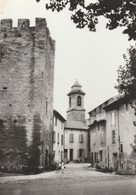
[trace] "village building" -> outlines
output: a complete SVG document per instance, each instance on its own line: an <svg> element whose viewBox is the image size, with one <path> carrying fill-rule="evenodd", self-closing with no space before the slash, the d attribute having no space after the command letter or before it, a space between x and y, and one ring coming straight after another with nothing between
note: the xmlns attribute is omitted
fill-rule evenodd
<svg viewBox="0 0 136 195"><path fill-rule="evenodd" d="M54 162L56 162L57 163L62 161L63 159L64 161L64 124L65 120L61 114L56 110L54 110L53 113L54 124L53 133L53 152Z"/></svg>
<svg viewBox="0 0 136 195"><path fill-rule="evenodd" d="M118 96L112 98L108 100L91 111L89 113L89 117L90 123L89 127L90 151L90 157L91 165L97 167L112 169L112 170L125 169L126 167L126 161L132 159L130 160L135 159L136 156L130 144L134 145L134 138L136 134L136 126L134 126L135 117L134 112L134 110L133 110L128 102L127 98L123 96L118 95Z"/></svg>
<svg viewBox="0 0 136 195"><path fill-rule="evenodd" d="M71 88L71 90L68 94L69 100L69 107L67 111L67 119L65 123L65 135L64 156L65 162L70 161L76 161L83 162L87 159L88 155L88 129L86 123L85 117L84 100L85 93L82 91L82 87L77 80Z"/></svg>
<svg viewBox="0 0 136 195"><path fill-rule="evenodd" d="M106 133L107 141L106 145L107 153L107 160L108 166L113 168L114 170L121 169L130 169L130 171L136 171L131 169L132 168L132 160L136 161L136 154L133 149L131 145L131 144L134 145L134 141L136 133L136 127L134 124L136 118L134 114L134 109L132 109L126 97L121 96L117 96L113 102L106 106L105 107L107 119L107 123L106 127L107 129ZM125 163L128 159L129 163ZM131 165L127 165L130 164L131 164Z"/></svg>
<svg viewBox="0 0 136 195"><path fill-rule="evenodd" d="M12 19L5 19L0 21L0 171L21 172L26 168L31 172L36 172L40 169L47 169L50 165L51 158L53 150L52 145L53 119L53 96L54 74L54 63L55 43L52 39L48 27L44 18L36 18L36 22L35 26L30 27L30 21L27 19L19 19L17 28L12 26Z"/></svg>
<svg viewBox="0 0 136 195"><path fill-rule="evenodd" d="M88 136L89 142L89 158L92 166L98 166L96 165L102 166L106 166L105 162L106 156L106 112L104 109L104 108L109 102L113 100L113 98L110 99L97 107L89 112L89 118L88 122L89 128L89 138Z"/></svg>

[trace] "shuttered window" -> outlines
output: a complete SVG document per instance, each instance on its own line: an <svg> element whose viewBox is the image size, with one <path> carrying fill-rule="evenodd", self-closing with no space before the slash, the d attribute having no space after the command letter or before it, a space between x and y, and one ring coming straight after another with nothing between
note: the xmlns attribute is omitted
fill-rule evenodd
<svg viewBox="0 0 136 195"><path fill-rule="evenodd" d="M112 144L116 143L115 142L115 130L112 130Z"/></svg>
<svg viewBox="0 0 136 195"><path fill-rule="evenodd" d="M59 145L59 132L57 135L57 142Z"/></svg>
<svg viewBox="0 0 136 195"><path fill-rule="evenodd" d="M79 143L83 143L84 140L82 139L84 138L83 135L84 134L79 134Z"/></svg>
<svg viewBox="0 0 136 195"><path fill-rule="evenodd" d="M81 96L78 96L77 99L77 106L81 106Z"/></svg>
<svg viewBox="0 0 136 195"><path fill-rule="evenodd" d="M120 147L120 152L123 152L123 144L121 144Z"/></svg>
<svg viewBox="0 0 136 195"><path fill-rule="evenodd" d="M55 116L54 120L55 118L55 126L57 126L57 117Z"/></svg>
<svg viewBox="0 0 136 195"><path fill-rule="evenodd" d="M71 143L75 142L74 141L74 137L72 132L69 137L70 144Z"/></svg>
<svg viewBox="0 0 136 195"><path fill-rule="evenodd" d="M111 115L112 119L111 117L112 122L111 120L113 126L114 124L115 126L115 111L113 111Z"/></svg>
<svg viewBox="0 0 136 195"><path fill-rule="evenodd" d="M53 143L57 142L56 141L56 133L57 132L53 131Z"/></svg>
<svg viewBox="0 0 136 195"><path fill-rule="evenodd" d="M63 145L63 135L61 135L61 145Z"/></svg>

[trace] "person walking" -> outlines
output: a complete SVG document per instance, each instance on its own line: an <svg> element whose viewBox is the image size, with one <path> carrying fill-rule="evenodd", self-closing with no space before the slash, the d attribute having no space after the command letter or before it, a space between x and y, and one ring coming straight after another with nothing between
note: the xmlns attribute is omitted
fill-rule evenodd
<svg viewBox="0 0 136 195"><path fill-rule="evenodd" d="M61 171L63 175L64 172L64 161L62 161L61 166Z"/></svg>

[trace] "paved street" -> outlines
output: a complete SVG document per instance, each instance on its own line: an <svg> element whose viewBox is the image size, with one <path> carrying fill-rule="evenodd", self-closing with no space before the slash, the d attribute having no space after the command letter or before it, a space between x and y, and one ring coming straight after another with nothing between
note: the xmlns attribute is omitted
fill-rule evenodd
<svg viewBox="0 0 136 195"><path fill-rule="evenodd" d="M58 173L54 172L44 173L38 175L30 176L19 176L0 178L0 195L56 195L136 195L136 176L120 176L113 174L96 172L95 170L89 167L89 164L68 164L63 175L60 170Z"/></svg>

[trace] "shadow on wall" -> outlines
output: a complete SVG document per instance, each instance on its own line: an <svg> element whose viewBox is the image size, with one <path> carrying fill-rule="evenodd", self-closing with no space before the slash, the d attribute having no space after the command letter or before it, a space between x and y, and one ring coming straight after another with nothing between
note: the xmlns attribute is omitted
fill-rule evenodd
<svg viewBox="0 0 136 195"><path fill-rule="evenodd" d="M3 120L4 119L0 119L0 171L3 172L22 172L22 167L26 162L27 164L27 146L26 129L24 123L25 125L25 118L21 116L18 116L17 119L13 119L12 117L9 117Z"/></svg>

